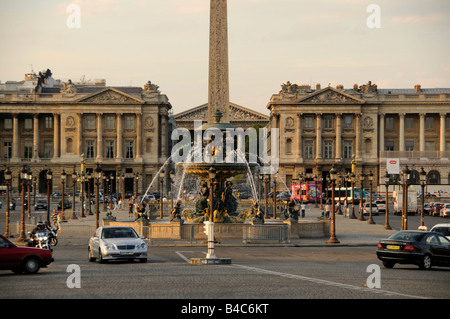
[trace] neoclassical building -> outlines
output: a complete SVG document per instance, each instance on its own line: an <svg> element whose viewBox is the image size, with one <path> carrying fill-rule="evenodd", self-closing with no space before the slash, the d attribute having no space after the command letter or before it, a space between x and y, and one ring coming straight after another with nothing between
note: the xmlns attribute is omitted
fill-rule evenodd
<svg viewBox="0 0 450 319"><path fill-rule="evenodd" d="M282 85L282 91L272 96L267 106L270 111L270 128L278 128L280 132L279 150L280 154L280 176L286 180L288 185L301 174L310 174L325 177L333 166L346 171L351 171L352 156L356 155L357 167L357 174L373 172L378 183L384 183L387 160L396 159L400 160L400 171L407 165L412 171L414 181L418 183L418 173L423 166L428 175L429 184L450 184L450 88L436 89L423 89L419 84L410 89L380 89L372 83L347 89L340 85L335 88L292 84L289 82Z"/></svg>
<svg viewBox="0 0 450 319"><path fill-rule="evenodd" d="M71 175L74 170L80 173L80 164L84 155L88 172L92 172L99 163L105 175L114 177L115 182L111 183L113 193L120 187L119 191L136 192L135 176L139 176L137 190L142 193L144 187L150 184L155 174L170 155L171 105L166 95L160 93L157 86L149 82L143 87L107 87L104 80L80 83L63 83L52 78L51 70L37 75L33 73L25 75L25 80L16 82L10 81L0 85L0 185L4 184L3 172L8 166L13 174L13 190L20 190L20 170L25 166L30 169L36 180L36 191L46 193L46 171L51 168L53 175L52 192L61 192L60 176L63 170L68 174L67 187L72 189L72 179ZM124 181L117 178L125 176Z"/></svg>

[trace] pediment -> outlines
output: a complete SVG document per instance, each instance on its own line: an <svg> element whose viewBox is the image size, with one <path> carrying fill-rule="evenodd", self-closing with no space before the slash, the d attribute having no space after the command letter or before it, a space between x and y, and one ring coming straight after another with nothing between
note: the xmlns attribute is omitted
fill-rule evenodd
<svg viewBox="0 0 450 319"><path fill-rule="evenodd" d="M359 105L367 103L363 100L355 97L351 95L336 89L328 87L295 101L296 104L313 104L317 105L324 104L355 104Z"/></svg>
<svg viewBox="0 0 450 319"><path fill-rule="evenodd" d="M186 111L174 116L176 121L188 121L201 120L205 121L207 120L208 104L204 104L199 106L192 109Z"/></svg>
<svg viewBox="0 0 450 319"><path fill-rule="evenodd" d="M78 101L78 103L87 104L100 104L104 105L105 104L110 105L108 104L131 105L138 105L145 104L145 101L134 97L130 95L113 88L109 88L95 93L83 98Z"/></svg>

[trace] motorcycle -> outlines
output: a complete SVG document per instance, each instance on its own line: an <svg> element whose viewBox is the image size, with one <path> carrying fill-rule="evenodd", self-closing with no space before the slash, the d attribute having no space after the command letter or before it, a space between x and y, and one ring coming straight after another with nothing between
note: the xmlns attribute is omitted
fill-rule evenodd
<svg viewBox="0 0 450 319"><path fill-rule="evenodd" d="M29 233L31 239L28 244L28 246L42 249L46 249L51 250L49 243L49 234L47 230L38 230L34 236L33 235L32 233Z"/></svg>
<svg viewBox="0 0 450 319"><path fill-rule="evenodd" d="M49 233L49 242L50 246L56 246L58 244L57 233L58 229L54 227L52 227Z"/></svg>

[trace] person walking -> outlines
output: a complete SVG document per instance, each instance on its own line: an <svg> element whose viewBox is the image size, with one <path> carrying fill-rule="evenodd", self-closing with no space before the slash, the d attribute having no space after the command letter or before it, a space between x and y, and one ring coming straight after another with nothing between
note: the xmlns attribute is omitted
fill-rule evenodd
<svg viewBox="0 0 450 319"><path fill-rule="evenodd" d="M329 219L330 215L330 205L327 201L327 203L325 207L325 218L328 219Z"/></svg>
<svg viewBox="0 0 450 319"><path fill-rule="evenodd" d="M63 217L61 211L58 211L57 216L57 225L58 233L62 233L61 226L62 219Z"/></svg>
<svg viewBox="0 0 450 319"><path fill-rule="evenodd" d="M301 204L301 215L303 219L305 217L306 205L303 201Z"/></svg>

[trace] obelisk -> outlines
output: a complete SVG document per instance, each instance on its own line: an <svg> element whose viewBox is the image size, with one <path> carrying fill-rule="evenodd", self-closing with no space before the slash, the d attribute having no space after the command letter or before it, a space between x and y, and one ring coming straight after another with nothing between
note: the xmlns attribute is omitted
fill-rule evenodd
<svg viewBox="0 0 450 319"><path fill-rule="evenodd" d="M224 124L229 122L229 75L228 52L228 35L227 12L227 0L210 0L210 45L209 66L208 111L208 123L213 123L213 113L220 109L223 116L221 120Z"/></svg>

